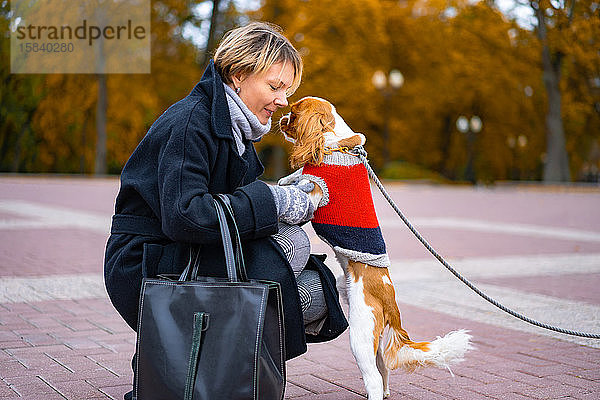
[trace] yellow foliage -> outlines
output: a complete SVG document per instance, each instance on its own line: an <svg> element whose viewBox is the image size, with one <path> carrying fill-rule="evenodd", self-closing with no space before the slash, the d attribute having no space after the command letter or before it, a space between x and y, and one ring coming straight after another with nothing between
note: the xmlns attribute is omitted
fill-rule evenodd
<svg viewBox="0 0 600 400"><path fill-rule="evenodd" d="M462 179L467 161L467 138L454 127L457 117L479 115L483 121L483 130L476 135L473 151L475 170L479 180L506 179L517 161L520 168L535 174L543 150L544 114L537 109L543 98L543 88L540 77L539 47L532 32L523 30L484 3L412 0L398 2L384 1L266 1L257 17L270 20L283 26L286 34L304 55L305 73L302 84L295 97L310 95L324 97L332 101L352 128L366 134L370 159L378 167L382 167L386 148L392 160L405 160L443 173L452 178ZM375 70L388 71L399 68L405 78L405 84L391 94L388 103L370 82ZM538 161L527 162L514 156L514 150L506 144L509 137L527 134L527 151ZM387 117L390 135L386 144L384 132Z"/></svg>
<svg viewBox="0 0 600 400"><path fill-rule="evenodd" d="M465 178L468 159L472 156L475 176L481 181L509 179L540 179L546 146L545 119L547 108L541 65L541 47L534 31L523 29L493 8L493 2L474 2L466 0L320 0L264 0L260 9L250 14L251 18L271 21L282 26L286 35L302 54L305 64L303 83L290 102L307 95L324 97L332 102L349 125L367 136L367 147L373 166L383 169L387 153L391 162L408 162L458 180ZM96 134L97 78L92 75L56 75L5 78L3 118L0 167L7 169L12 163L11 149L20 147L27 160L20 167L35 171L92 173ZM197 50L181 37L181 27L190 14L189 2L165 0L152 3L152 73L148 75L108 75L107 148L110 172L118 172L150 125L169 105L186 95L200 78ZM564 57L561 72L562 111L571 166L574 174L594 161L600 142L600 22L596 0L582 0L578 2L570 19L567 9L553 9L548 38L553 52ZM286 166L284 149L289 150L279 134L265 136L258 148L266 159L267 177L278 178ZM388 100L370 83L375 70L387 71L399 69L405 78L403 87L389 92ZM456 121L460 115L481 117L484 129L475 134L470 155L467 136L457 130ZM539 3L548 8L559 3L544 0ZM21 114L12 109L20 102L25 105ZM274 115L273 132L277 132L277 121L282 112ZM4 6L2 26L8 27ZM3 64L2 75L7 76L7 68ZM33 132L31 140L24 132ZM26 120L31 112L31 126ZM8 45L4 37L2 50ZM385 126L390 133L386 140Z"/></svg>

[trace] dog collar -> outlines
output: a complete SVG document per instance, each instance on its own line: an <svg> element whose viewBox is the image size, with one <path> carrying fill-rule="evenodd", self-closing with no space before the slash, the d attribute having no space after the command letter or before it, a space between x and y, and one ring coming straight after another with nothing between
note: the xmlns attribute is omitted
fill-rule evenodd
<svg viewBox="0 0 600 400"><path fill-rule="evenodd" d="M358 155L354 153L352 153L352 149L348 147L342 146L344 147L329 148L325 147L322 153L326 155L330 155L334 152L339 152L357 157Z"/></svg>

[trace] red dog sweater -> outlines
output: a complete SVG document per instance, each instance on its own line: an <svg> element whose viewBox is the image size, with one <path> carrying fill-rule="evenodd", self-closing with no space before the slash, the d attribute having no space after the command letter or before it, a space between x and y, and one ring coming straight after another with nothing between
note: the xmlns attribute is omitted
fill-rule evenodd
<svg viewBox="0 0 600 400"><path fill-rule="evenodd" d="M374 266L389 267L389 259L374 207L368 175L366 168L355 156L339 153L335 153L325 157L323 163L318 166L308 164L304 166L302 178L307 178L320 186L325 196L316 210L311 222L316 233L320 237L337 251L354 261L368 263Z"/></svg>

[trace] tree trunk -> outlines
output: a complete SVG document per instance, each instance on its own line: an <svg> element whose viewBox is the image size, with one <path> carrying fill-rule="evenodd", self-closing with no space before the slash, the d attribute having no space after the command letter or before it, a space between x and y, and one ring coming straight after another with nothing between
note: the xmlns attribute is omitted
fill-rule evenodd
<svg viewBox="0 0 600 400"><path fill-rule="evenodd" d="M13 159L11 167L11 172L19 172L19 168L21 163L21 143L25 132L28 128L29 124L29 120L27 120L22 126L17 137L15 141Z"/></svg>
<svg viewBox="0 0 600 400"><path fill-rule="evenodd" d="M218 23L219 12L220 0L212 0L213 5L211 15L211 19L208 37L202 63L202 70L204 70L208 64L211 58L212 54L216 47L216 40L215 38L216 34L216 30Z"/></svg>
<svg viewBox="0 0 600 400"><path fill-rule="evenodd" d="M14 149L13 159L11 167L11 172L19 172L22 162L22 148L24 137L29 130L30 129L31 121L35 112L37 107L35 107L26 112L25 118L15 142Z"/></svg>
<svg viewBox="0 0 600 400"><path fill-rule="evenodd" d="M564 129L561 112L560 71L562 60L561 55L557 53L553 61L548 43L544 11L540 4L534 8L538 23L538 36L542 45L542 55L543 79L547 94L548 104L548 110L546 116L547 144L546 151L546 157L543 174L543 180L546 182L565 182L570 181L570 175L568 157Z"/></svg>
<svg viewBox="0 0 600 400"><path fill-rule="evenodd" d="M80 154L80 174L85 174L86 158L87 137L88 125L88 121L90 116L88 111L84 112L84 117L82 127L81 135Z"/></svg>
<svg viewBox="0 0 600 400"><path fill-rule="evenodd" d="M95 166L94 173L97 175L102 175L107 173L106 150L106 144L107 138L106 127L107 93L106 74L97 74L98 84L98 95L96 115L96 128L97 134L96 149Z"/></svg>

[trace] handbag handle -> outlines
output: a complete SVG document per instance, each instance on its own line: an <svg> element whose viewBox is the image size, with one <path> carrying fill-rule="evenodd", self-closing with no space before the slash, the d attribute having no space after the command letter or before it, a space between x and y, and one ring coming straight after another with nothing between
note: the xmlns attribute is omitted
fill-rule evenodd
<svg viewBox="0 0 600 400"><path fill-rule="evenodd" d="M233 249L233 244L231 238L230 228L227 222L227 218L222 204L218 197L214 199L214 203L216 210L221 233L221 237L225 255L225 261L228 277L230 282L239 282L239 278L237 272L235 256ZM234 224L234 229L237 230L237 228ZM192 280L197 277L192 276Z"/></svg>
<svg viewBox="0 0 600 400"><path fill-rule="evenodd" d="M248 281L243 255L241 241L239 233L232 208L228 197L222 194L216 194L213 198L220 229L221 237L224 249L227 275L231 282ZM200 250L198 249L194 252L193 245L190 249L190 254L188 264L180 276L179 281L195 280L198 275L200 255ZM232 242L232 232L234 241ZM228 225L228 218L230 222Z"/></svg>
<svg viewBox="0 0 600 400"><path fill-rule="evenodd" d="M226 195L222 194L217 194L215 199L219 200L224 207L224 209L231 222L230 228L230 232L233 236L235 253L234 258L235 258L236 268L238 276L241 281L248 281L243 254L242 248L242 244L234 214L233 209L231 205L230 200Z"/></svg>

